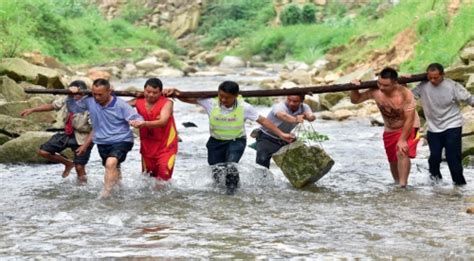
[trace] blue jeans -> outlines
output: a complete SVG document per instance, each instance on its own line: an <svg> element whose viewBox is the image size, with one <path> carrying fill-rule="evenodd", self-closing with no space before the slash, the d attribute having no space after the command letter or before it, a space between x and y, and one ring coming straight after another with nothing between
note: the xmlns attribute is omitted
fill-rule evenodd
<svg viewBox="0 0 474 261"><path fill-rule="evenodd" d="M442 176L440 170L440 165L442 158L442 151L444 147L447 162L454 184L459 185L467 184L463 175L462 156L462 127L448 129L439 133L427 132L427 138L430 151L429 164L429 170L432 176L442 179Z"/></svg>
<svg viewBox="0 0 474 261"><path fill-rule="evenodd" d="M214 165L219 163L232 162L238 163L242 156L246 146L246 138L244 137L238 138L234 140L220 140L210 137L206 145L208 152L208 161L209 165Z"/></svg>

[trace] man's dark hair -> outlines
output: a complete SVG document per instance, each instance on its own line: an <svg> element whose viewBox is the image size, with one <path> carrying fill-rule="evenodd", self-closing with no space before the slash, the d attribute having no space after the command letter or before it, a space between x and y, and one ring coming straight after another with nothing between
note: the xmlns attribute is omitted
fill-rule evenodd
<svg viewBox="0 0 474 261"><path fill-rule="evenodd" d="M238 95L239 93L239 86L236 82L232 81L223 81L219 86L218 90L227 93L234 95Z"/></svg>
<svg viewBox="0 0 474 261"><path fill-rule="evenodd" d="M433 63L431 64L427 67L427 68L426 72L431 71L438 71L441 73L439 74L444 74L444 67L439 63Z"/></svg>
<svg viewBox="0 0 474 261"><path fill-rule="evenodd" d="M396 70L392 68L388 67L386 67L379 73L380 78L385 79L391 79L393 81L397 81L398 77L398 74Z"/></svg>
<svg viewBox="0 0 474 261"><path fill-rule="evenodd" d="M107 89L111 88L110 87L110 82L108 80L101 78L97 79L93 81L93 86L100 87L98 86L102 86L106 88Z"/></svg>
<svg viewBox="0 0 474 261"><path fill-rule="evenodd" d="M72 82L69 85L69 87L77 87L81 90L87 90L87 85L84 81L80 80L76 80Z"/></svg>
<svg viewBox="0 0 474 261"><path fill-rule="evenodd" d="M156 78L149 78L145 83L144 87L145 89L148 85L149 86L155 89L158 88L159 88L160 91L162 91L163 87L162 81L160 79Z"/></svg>

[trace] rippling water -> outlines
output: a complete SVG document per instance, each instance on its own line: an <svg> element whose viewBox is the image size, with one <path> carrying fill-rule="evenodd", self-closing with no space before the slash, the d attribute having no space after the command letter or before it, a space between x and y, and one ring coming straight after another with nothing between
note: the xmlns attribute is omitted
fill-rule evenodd
<svg viewBox="0 0 474 261"><path fill-rule="evenodd" d="M433 185L428 178L427 163L428 148L419 145L419 156L413 161L409 189L403 190L393 186L381 139L382 127L371 127L367 120L352 120L341 122L316 121L313 126L331 138L322 145L336 162L331 172L314 185L302 190L293 188L275 165L271 165L271 173L254 165L255 151L247 149L239 167L241 174L241 185L234 197L225 195L225 189L214 185L207 165L205 143L208 137L207 117L198 107L176 102L175 115L178 124L189 121L196 123L198 128L178 127L182 140L172 182L158 191L153 180L140 175L140 159L137 142L123 167L123 179L110 200L98 200L98 195L102 187L103 171L96 148L87 167L89 182L84 186L76 185L74 172L66 179L61 179L62 165L0 165L0 258L86 258L97 257L234 258L248 259L301 257L310 258L338 257L380 259L406 258L421 259L474 259L474 217L465 213L468 199L474 196L474 169L464 170L468 185L458 189L451 185L447 167L443 164L444 182ZM214 90L223 78L187 78L183 79L164 79L165 84L195 90ZM131 82L140 87L144 81L139 79ZM269 108L259 108L265 116ZM248 132L258 125L248 124ZM233 76L228 78L242 80L247 78Z"/></svg>

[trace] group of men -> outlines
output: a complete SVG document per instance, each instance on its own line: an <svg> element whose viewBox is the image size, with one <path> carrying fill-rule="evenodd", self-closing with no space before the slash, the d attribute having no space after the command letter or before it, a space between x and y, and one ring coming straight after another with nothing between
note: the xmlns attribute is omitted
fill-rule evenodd
<svg viewBox="0 0 474 261"><path fill-rule="evenodd" d="M127 102L115 96L108 80L98 79L93 82L91 90L92 96L83 97L79 91L87 88L83 81L73 81L68 88L74 93L65 99L23 111L21 115L26 116L33 112L57 110L66 105L68 114L65 118L65 131L55 135L46 143L42 145L38 153L48 159L65 165L63 177L67 176L74 165L80 181L86 181L85 166L89 158L92 145L96 144L105 169L104 186L101 197L109 197L113 186L121 179L120 166L133 146L133 134L130 126L139 128L143 171L162 180L168 180L172 177L178 146L178 137L173 112L173 101L166 97L175 96L182 101L202 106L208 114L210 137L206 145L208 153L208 163L212 166L230 163L238 163L244 152L246 145L245 120L257 121L261 126L256 136L257 163L269 169L271 156L281 148L296 139L290 132L305 120L314 122L315 118L309 106L303 103L304 95L287 95L286 100L273 106L267 117L259 115L255 108L242 99L237 82L225 81L220 84L217 98L198 99L181 98L179 90L172 88L164 89L161 80L152 77L144 84L144 97ZM421 100L428 126L428 133L427 137L430 149L429 170L433 179L441 180L440 166L442 149L445 148L449 168L455 185L466 185L461 164L461 135L463 123L459 103L464 102L472 106L474 102L472 95L460 84L445 78L443 66L435 62L427 67L427 81L423 81L411 91L405 86L398 84L398 74L393 68L384 68L377 79L378 87L361 93L357 90L351 92L350 98L353 103L360 103L370 99L375 101L384 119L385 127L383 138L387 156L394 181L402 187L406 187L410 170L410 158L416 157L416 148L419 137L420 121L415 109L417 98ZM238 173L229 173L224 178L229 193L233 193L239 182ZM73 162L59 154L64 148L71 148L76 154ZM353 84L361 84L358 80L354 80Z"/></svg>

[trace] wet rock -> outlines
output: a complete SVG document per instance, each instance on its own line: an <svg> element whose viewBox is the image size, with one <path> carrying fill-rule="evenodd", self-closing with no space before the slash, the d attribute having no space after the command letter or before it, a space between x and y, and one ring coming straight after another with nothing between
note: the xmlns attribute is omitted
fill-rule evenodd
<svg viewBox="0 0 474 261"><path fill-rule="evenodd" d="M462 161L463 166L467 168L474 168L474 155L467 155L469 156L464 157Z"/></svg>
<svg viewBox="0 0 474 261"><path fill-rule="evenodd" d="M346 98L348 95L342 92L337 92L335 93L329 93L321 94L320 96L321 102L321 106L325 109L329 110L341 100L344 98Z"/></svg>
<svg viewBox="0 0 474 261"><path fill-rule="evenodd" d="M139 69L145 70L146 71L150 71L155 69L160 68L164 66L164 64L158 61L158 60L154 55L153 57L149 57L140 61L136 63L136 67Z"/></svg>
<svg viewBox="0 0 474 261"><path fill-rule="evenodd" d="M323 119L324 120L336 120L336 118L334 112L328 111L322 111L319 116L319 118Z"/></svg>
<svg viewBox="0 0 474 261"><path fill-rule="evenodd" d="M4 134L0 133L0 145L2 145L12 139L11 137Z"/></svg>
<svg viewBox="0 0 474 261"><path fill-rule="evenodd" d="M474 73L470 73L468 76L468 79L465 86L468 91L472 94L474 94Z"/></svg>
<svg viewBox="0 0 474 261"><path fill-rule="evenodd" d="M456 81L464 82L468 80L471 73L474 73L474 63L473 63L469 65L458 66L451 68L446 69L445 74L447 78L450 78Z"/></svg>
<svg viewBox="0 0 474 261"><path fill-rule="evenodd" d="M335 84L341 84L350 83L352 80L357 79L361 81L367 81L372 80L375 78L375 74L373 70L371 69L366 69L362 70L358 70L349 74L343 76L337 79L334 83Z"/></svg>
<svg viewBox="0 0 474 261"><path fill-rule="evenodd" d="M309 70L310 66L303 62L297 61L290 61L285 64L285 67L291 71L297 70L301 70L305 71Z"/></svg>
<svg viewBox="0 0 474 261"><path fill-rule="evenodd" d="M93 80L93 81L97 79L105 79L110 80L112 75L107 71L103 69L97 68L92 68L87 71L88 78L89 78Z"/></svg>
<svg viewBox="0 0 474 261"><path fill-rule="evenodd" d="M347 96L346 97L342 99L336 104L330 108L331 111L335 111L344 109L347 110L356 110L361 108L365 105L361 104L353 104Z"/></svg>
<svg viewBox="0 0 474 261"><path fill-rule="evenodd" d="M221 62L219 66L219 67L228 68L240 68L245 67L245 63L240 57L234 56L225 56Z"/></svg>
<svg viewBox="0 0 474 261"><path fill-rule="evenodd" d="M331 169L334 164L334 161L319 145L309 146L301 141L297 141L295 142L283 147L277 152L272 157L275 162L281 169L284 174L293 186L297 188L301 188L307 185L315 182L322 178Z"/></svg>
<svg viewBox="0 0 474 261"><path fill-rule="evenodd" d="M15 81L11 79L6 76L0 76L0 94L2 94L4 98L7 102L14 101L19 101L24 100L26 99L26 95L22 87L18 85Z"/></svg>
<svg viewBox="0 0 474 261"><path fill-rule="evenodd" d="M45 104L42 98L38 97L34 97L26 101L22 101L8 102L0 104L0 114L7 115L14 117L20 117L20 112L26 109L36 107ZM28 120L29 119L36 123L41 124L48 124L54 122L56 117L55 112L40 112L38 113L34 113L28 116Z"/></svg>
<svg viewBox="0 0 474 261"><path fill-rule="evenodd" d="M334 111L334 115L336 120L341 121L347 119L355 114L354 113L354 112L350 110L345 109L342 109Z"/></svg>
<svg viewBox="0 0 474 261"><path fill-rule="evenodd" d="M169 62L172 56L172 55L168 50L162 49L158 49L154 51L151 54L159 59L160 61L165 62Z"/></svg>
<svg viewBox="0 0 474 261"><path fill-rule="evenodd" d="M298 69L290 73L290 75L289 80L295 82L296 84L306 86L311 84L311 75L307 71Z"/></svg>
<svg viewBox="0 0 474 261"><path fill-rule="evenodd" d="M11 140L0 146L0 163L47 163L47 160L37 155L37 152L41 144L42 144L49 140L54 133L50 132L27 132L19 137Z"/></svg>
<svg viewBox="0 0 474 261"><path fill-rule="evenodd" d="M461 51L460 56L461 60L466 64L468 64L473 61L474 61L474 47L469 47L465 48Z"/></svg>
<svg viewBox="0 0 474 261"><path fill-rule="evenodd" d="M65 84L61 80L61 75L56 71L48 68L35 65L29 63L24 60L17 58L6 58L1 60L0 65L0 75L5 75L14 80L18 82L21 81L26 81L35 84L43 86L49 88L54 88L61 89L65 87Z"/></svg>
<svg viewBox="0 0 474 261"><path fill-rule="evenodd" d="M472 207L468 207L466 210L466 213L470 214L474 214L474 206L470 206Z"/></svg>
<svg viewBox="0 0 474 261"><path fill-rule="evenodd" d="M304 103L308 104L313 112L321 110L320 109L320 99L318 94L313 94L315 95L306 95L305 98Z"/></svg>
<svg viewBox="0 0 474 261"><path fill-rule="evenodd" d="M5 115L0 114L0 133L6 134L7 136L12 137L16 137L20 135L29 131L38 131L43 130L41 126L28 119L25 119L12 117Z"/></svg>
<svg viewBox="0 0 474 261"><path fill-rule="evenodd" d="M157 69L147 73L146 76L151 77L180 77L184 76L184 73L181 71L177 69L171 68L160 68L158 69Z"/></svg>
<svg viewBox="0 0 474 261"><path fill-rule="evenodd" d="M463 158L470 155L474 155L474 135L469 135L471 136L463 137L462 140L462 156Z"/></svg>

